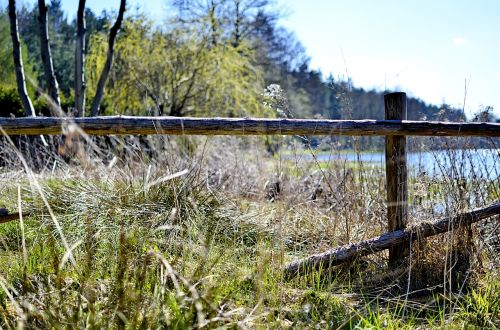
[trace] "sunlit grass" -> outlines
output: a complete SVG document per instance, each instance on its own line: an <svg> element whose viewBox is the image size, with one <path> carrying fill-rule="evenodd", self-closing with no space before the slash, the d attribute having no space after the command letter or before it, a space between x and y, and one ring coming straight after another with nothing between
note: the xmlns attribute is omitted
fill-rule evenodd
<svg viewBox="0 0 500 330"><path fill-rule="evenodd" d="M383 168L347 162L278 161L266 155L257 142L228 139L225 145L218 140L201 146L187 157L171 141L161 159L142 159L132 152L112 167L96 158L86 167L78 163L35 174L70 246L75 265L70 262L69 255L38 191L33 189L25 174L11 168L2 169L0 177L0 207L16 210L20 185L24 225L24 237L19 222L0 224L0 326L11 329L22 323L33 327L126 328L175 328L208 327L291 328L315 326L322 328L374 328L461 327L466 326L495 327L499 324L498 287L498 264L495 260L494 242L483 245L492 233L475 225L473 247L469 255L457 253L468 249L461 235L445 235L415 244L410 269L388 271L384 252L323 272L314 271L291 280L284 280L281 269L286 263L299 257L378 235L386 231ZM451 188L454 182L436 178L410 177L412 221L429 220L462 209ZM498 200L498 191L490 185L476 185L486 179L480 175L465 184L475 203L487 204ZM431 203L442 203L444 211L436 213ZM26 242L27 260L23 259L22 239ZM232 153L251 154L247 157L234 157ZM170 180L173 173L185 173Z"/></svg>

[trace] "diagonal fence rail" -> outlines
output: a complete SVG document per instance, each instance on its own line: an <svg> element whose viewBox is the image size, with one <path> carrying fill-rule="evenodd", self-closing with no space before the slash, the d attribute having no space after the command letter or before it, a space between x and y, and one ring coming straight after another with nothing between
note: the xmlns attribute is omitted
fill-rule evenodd
<svg viewBox="0 0 500 330"><path fill-rule="evenodd" d="M343 263L351 261L358 257L365 256L413 241L429 237L447 232L452 228L456 229L461 227L465 227L484 219L500 214L500 203L496 203L484 208L476 209L453 217L449 217L433 222L424 222L409 228L394 231L360 242L340 247L291 262L284 267L284 274L286 278L292 278L302 273L306 273L315 270L325 269Z"/></svg>

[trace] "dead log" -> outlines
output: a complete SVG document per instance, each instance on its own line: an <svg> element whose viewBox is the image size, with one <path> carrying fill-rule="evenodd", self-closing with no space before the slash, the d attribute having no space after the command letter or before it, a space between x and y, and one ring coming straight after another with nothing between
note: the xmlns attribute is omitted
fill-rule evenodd
<svg viewBox="0 0 500 330"><path fill-rule="evenodd" d="M5 223L19 219L20 216L19 213L9 213L7 209L3 208L0 208L0 224ZM30 213L28 212L23 212L23 216L26 217L30 215Z"/></svg>
<svg viewBox="0 0 500 330"><path fill-rule="evenodd" d="M86 91L85 78L84 64L85 58L85 39L86 33L85 8L85 0L79 0L77 15L77 32L76 36L75 59L75 101L76 117L83 117L85 113L85 89Z"/></svg>
<svg viewBox="0 0 500 330"><path fill-rule="evenodd" d="M312 270L326 269L339 264L351 261L355 258L368 255L402 244L419 239L436 235L461 227L466 226L492 216L500 214L500 202L484 208L481 208L452 217L445 218L435 222L424 222L406 229L386 233L380 236L357 243L344 246L289 263L284 268L284 276L289 279Z"/></svg>

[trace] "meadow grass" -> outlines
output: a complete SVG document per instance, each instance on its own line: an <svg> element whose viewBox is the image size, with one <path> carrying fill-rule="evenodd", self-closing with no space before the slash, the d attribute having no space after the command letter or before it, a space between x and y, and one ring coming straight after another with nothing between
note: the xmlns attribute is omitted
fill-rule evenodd
<svg viewBox="0 0 500 330"><path fill-rule="evenodd" d="M0 172L0 206L13 211L20 209L26 214L22 221L0 224L0 325L5 328L287 328L449 328L462 327L493 328L500 327L498 243L498 217L466 229L413 243L407 268L388 270L387 254L383 252L329 270L315 271L290 280L283 279L282 268L285 263L300 257L385 233L385 180L383 167L335 161L321 163L300 158L283 160L267 155L260 138L159 138L141 141L137 138L113 138L113 148L98 139L64 160L57 154L50 155L50 166L27 168L14 155ZM410 221L415 222L434 219L499 200L498 180L487 179L479 165L473 176L450 175L442 178L414 175L410 179ZM3 141L4 150L13 146Z"/></svg>

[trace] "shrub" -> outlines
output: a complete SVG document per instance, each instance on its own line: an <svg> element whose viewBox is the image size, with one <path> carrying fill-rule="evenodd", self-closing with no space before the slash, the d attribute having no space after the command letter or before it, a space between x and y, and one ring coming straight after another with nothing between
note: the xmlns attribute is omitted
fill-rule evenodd
<svg viewBox="0 0 500 330"><path fill-rule="evenodd" d="M21 100L16 88L4 86L0 84L0 117L25 117L24 111ZM49 106L49 104L45 97L40 96L33 100L33 105L35 109L36 114L42 116L52 116ZM61 95L61 106L64 112L68 114L68 109L70 109L74 102L74 97L64 97L64 95Z"/></svg>
<svg viewBox="0 0 500 330"><path fill-rule="evenodd" d="M21 100L16 89L11 87L7 87L0 85L0 117L12 117L10 116L20 117L24 116L24 112L22 106Z"/></svg>

